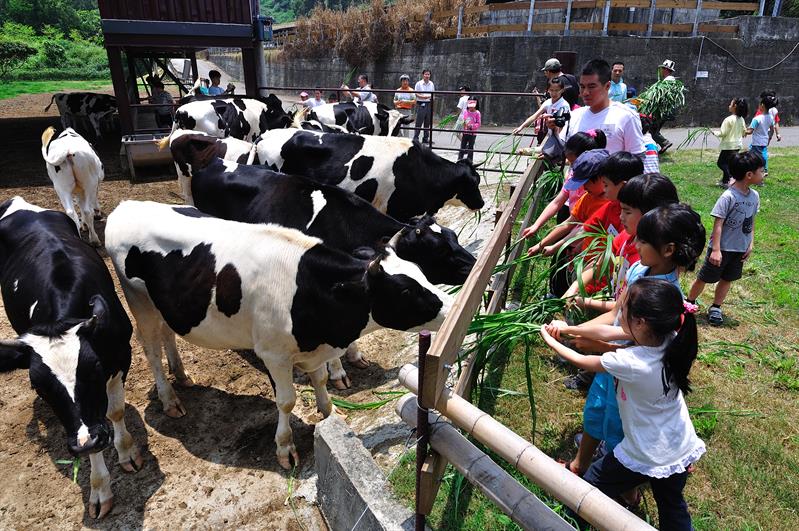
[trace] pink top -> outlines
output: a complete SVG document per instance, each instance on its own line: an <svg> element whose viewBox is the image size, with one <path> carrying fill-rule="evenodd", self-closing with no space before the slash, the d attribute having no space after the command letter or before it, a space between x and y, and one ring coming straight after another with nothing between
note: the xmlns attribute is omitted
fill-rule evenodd
<svg viewBox="0 0 799 531"><path fill-rule="evenodd" d="M464 131L476 131L480 128L481 124L481 116L480 111L471 111L467 109L462 112L462 119L464 123L463 128Z"/></svg>
<svg viewBox="0 0 799 531"><path fill-rule="evenodd" d="M569 191L564 191L568 195L566 203L567 206L574 206L579 198L586 192L583 186L581 186L575 190ZM566 180L567 181L572 178L572 172L570 169L567 175Z"/></svg>

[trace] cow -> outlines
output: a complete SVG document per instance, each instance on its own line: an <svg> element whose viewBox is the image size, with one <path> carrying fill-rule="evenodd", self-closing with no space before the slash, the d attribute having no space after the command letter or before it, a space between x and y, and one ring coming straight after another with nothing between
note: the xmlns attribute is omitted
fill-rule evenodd
<svg viewBox="0 0 799 531"><path fill-rule="evenodd" d="M261 134L268 130L288 127L292 118L283 110L281 101L273 94L262 100L237 96L227 98L199 99L180 106L176 111L172 129L173 134L177 129L197 130L219 138L232 137L242 140L253 141Z"/></svg>
<svg viewBox="0 0 799 531"><path fill-rule="evenodd" d="M113 95L81 92L53 94L50 102L44 110L46 113L55 101L60 114L61 122L63 129L80 125L75 118L82 117L88 118L94 130L97 139L101 137L101 120L117 112L117 100Z"/></svg>
<svg viewBox="0 0 799 531"><path fill-rule="evenodd" d="M56 137L54 127L48 127L42 135L41 153L46 163L48 175L53 183L57 195L66 213L74 222L79 231L82 225L86 228L90 244L100 246L100 241L94 227L94 219L101 216L98 198L99 187L104 178L104 169L102 163L90 144L72 128L67 128ZM74 204L75 196L77 198L79 217Z"/></svg>
<svg viewBox="0 0 799 531"><path fill-rule="evenodd" d="M342 103L331 103L317 106L308 111L308 119L329 126L344 126L348 132L353 132L365 135L390 136L398 136L400 132L400 125L406 125L413 122L413 118L404 116L399 111L392 109L383 104L371 102L346 102Z"/></svg>
<svg viewBox="0 0 799 531"><path fill-rule="evenodd" d="M354 192L371 203L379 210L400 221L406 222L416 215L435 214L444 204L452 204L476 210L485 206L479 190L480 179L475 166L468 160L448 161L422 145L409 139L337 134L293 129L267 131L256 141L257 161L277 171L304 176L328 184L333 184Z"/></svg>
<svg viewBox="0 0 799 531"><path fill-rule="evenodd" d="M131 362L130 341L132 326L116 294L110 273L96 251L82 240L69 217L60 212L43 209L15 197L0 205L0 288L7 317L18 338L0 341L0 371L28 368L32 388L53 410L66 432L67 449L74 456L89 456L91 467L89 514L91 518L102 518L110 511L113 503L110 475L101 452L108 445L111 434L107 419L113 424L113 439L122 469L131 473L140 470L143 460L124 422L125 395L124 385Z"/></svg>
<svg viewBox="0 0 799 531"><path fill-rule="evenodd" d="M415 265L399 258L390 247L373 259L358 258L325 245L321 240L278 225L248 224L214 218L191 207L125 200L109 215L106 228L106 245L135 321L139 337L155 377L158 394L166 414L176 418L186 412L164 375L160 358L162 346L170 358L180 361L175 342L175 333L197 346L213 349L253 349L273 377L279 420L275 436L277 460L282 467L289 469L291 458L300 463L288 421L296 399L291 372L295 365L310 375L319 409L326 417L334 411L326 389L326 361L337 358L357 337L381 327L403 330L438 329L452 304L452 297L432 285ZM175 374L187 378L180 362Z"/></svg>

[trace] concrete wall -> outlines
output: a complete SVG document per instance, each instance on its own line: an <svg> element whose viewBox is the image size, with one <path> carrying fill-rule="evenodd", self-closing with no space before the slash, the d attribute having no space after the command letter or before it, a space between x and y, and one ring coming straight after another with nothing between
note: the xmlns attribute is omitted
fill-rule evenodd
<svg viewBox="0 0 799 531"><path fill-rule="evenodd" d="M435 41L420 47L407 43L389 61L372 65L361 65L358 71L367 72L375 88L397 88L402 72L418 80L422 68L430 68L438 90L454 90L462 84L469 84L473 90L519 92L545 88L545 77L538 70L555 50L569 50L577 52L579 64L596 57L624 60L626 67L625 81L640 90L655 80L657 66L666 57L677 62L677 75L688 87L687 104L675 124L717 126L726 115L729 100L734 97L746 97L752 107L763 88L774 88L779 95L781 117L786 125L796 120L799 97L799 50L770 71L756 72L740 67L733 58L754 69L772 66L791 52L799 35L797 20L766 17L739 17L728 21L741 25L741 39L712 37L725 51L708 39L685 37L646 38L633 36L600 37L596 36L525 36L455 39ZM278 56L268 55L268 77L271 86L339 86L353 67L338 58L286 61ZM514 97L481 99L481 110L485 123L516 124L529 114L532 108L532 98ZM437 115L452 113L458 96L449 96L437 108ZM708 71L708 78L695 79L696 70ZM380 100L390 104L391 96L383 95Z"/></svg>

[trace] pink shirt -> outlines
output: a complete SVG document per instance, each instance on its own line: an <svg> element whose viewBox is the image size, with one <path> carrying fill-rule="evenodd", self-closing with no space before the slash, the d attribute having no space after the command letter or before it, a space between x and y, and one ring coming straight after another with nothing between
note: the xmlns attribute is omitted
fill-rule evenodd
<svg viewBox="0 0 799 531"><path fill-rule="evenodd" d="M467 109L462 112L462 118L464 123L463 128L464 131L475 131L479 129L481 125L481 115L479 111L471 111Z"/></svg>

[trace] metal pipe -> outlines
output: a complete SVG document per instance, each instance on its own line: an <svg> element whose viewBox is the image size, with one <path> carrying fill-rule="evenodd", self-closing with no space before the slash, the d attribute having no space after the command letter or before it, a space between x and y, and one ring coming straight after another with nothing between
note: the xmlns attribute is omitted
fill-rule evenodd
<svg viewBox="0 0 799 531"><path fill-rule="evenodd" d="M549 98L547 94L536 92L506 92L476 91L471 90L469 93L474 95L501 96L538 97L542 97ZM296 86L292 87L280 86L264 86L257 89L288 91L305 90L320 90L325 92L342 91L341 87L302 87ZM439 95L460 95L460 91L447 91L443 90L429 91L421 91L411 90L407 92L420 93L422 92ZM385 89L371 88L370 91L381 93L394 93L397 89Z"/></svg>

